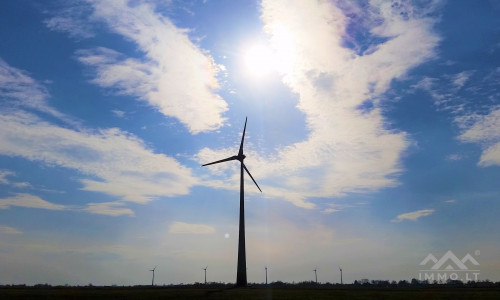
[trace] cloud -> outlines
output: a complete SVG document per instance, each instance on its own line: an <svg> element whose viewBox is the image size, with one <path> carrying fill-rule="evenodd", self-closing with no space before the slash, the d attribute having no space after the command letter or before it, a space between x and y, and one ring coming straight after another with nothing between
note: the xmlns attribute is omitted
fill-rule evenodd
<svg viewBox="0 0 500 300"><path fill-rule="evenodd" d="M112 110L112 113L116 116L120 118L124 118L126 113L124 111L118 110Z"/></svg>
<svg viewBox="0 0 500 300"><path fill-rule="evenodd" d="M341 211L346 209L347 208L352 208L361 205L365 203L349 204L343 204L329 203L325 206L327 206L324 210L323 208L323 213L330 214L332 213Z"/></svg>
<svg viewBox="0 0 500 300"><path fill-rule="evenodd" d="M14 175L14 173L10 171L6 170L4 170L0 169L0 184L9 184L10 182L6 177Z"/></svg>
<svg viewBox="0 0 500 300"><path fill-rule="evenodd" d="M403 171L399 160L410 143L405 132L393 130L383 114L380 96L388 91L393 80L402 79L413 68L436 57L435 50L440 38L431 30L436 20L426 16L426 10L404 4L392 8L390 2L372 2L367 5L367 11L352 6L352 15L326 1L263 1L261 17L276 55L285 58L282 64L289 66L281 69L283 81L299 99L297 107L304 113L309 134L304 141L278 148L276 154L264 157L248 150L246 164L265 192L265 196L283 198L300 207L312 208L316 205L307 200L312 197L334 197L353 192L368 192L397 185L396 176ZM347 39L355 39L362 33L384 41L363 46L370 51L361 51L356 47L350 48L345 45ZM226 156L213 154L216 150L202 149L195 158L222 158ZM220 166L219 170L230 170L231 166ZM222 186L228 181L229 171ZM221 149L222 154L228 149Z"/></svg>
<svg viewBox="0 0 500 300"><path fill-rule="evenodd" d="M74 1L70 7L70 5L46 12L54 16L43 21L47 28L54 31L64 32L77 39L85 39L95 37L94 29L91 22L87 21L92 18L91 11L87 5L80 1L81 3Z"/></svg>
<svg viewBox="0 0 500 300"><path fill-rule="evenodd" d="M447 156L446 159L450 161L458 161L463 159L464 157L463 155L459 154L451 154Z"/></svg>
<svg viewBox="0 0 500 300"><path fill-rule="evenodd" d="M174 159L163 154L155 153L146 147L141 139L115 128L96 130L75 130L59 127L46 122L31 114L19 112L7 114L0 114L0 154L10 156L22 157L32 161L38 161L50 166L51 165L73 169L80 172L84 178L80 179L84 190L104 193L118 197L125 201L140 203L146 203L160 196L174 196L187 194L191 186L195 185L197 180L192 176L190 170L179 163Z"/></svg>
<svg viewBox="0 0 500 300"><path fill-rule="evenodd" d="M10 66L5 61L0 58L0 98L2 98L2 107L15 108L19 108L19 107L31 109L51 115L61 119L66 119L66 116L49 106L47 102L49 95L45 87L37 82L25 72Z"/></svg>
<svg viewBox="0 0 500 300"><path fill-rule="evenodd" d="M4 198L0 199L0 209L7 209L13 206L19 207L34 208L44 209L51 210L64 210L66 207L62 205L54 204L44 200L37 196L28 194L21 193L14 196L15 197Z"/></svg>
<svg viewBox="0 0 500 300"><path fill-rule="evenodd" d="M23 232L15 228L7 226L0 226L0 234L16 235L20 234L24 233Z"/></svg>
<svg viewBox="0 0 500 300"><path fill-rule="evenodd" d="M391 220L391 222L400 222L404 220L408 220L415 221L421 217L427 216L432 214L436 211L433 209L423 209L425 210L420 210L412 212L402 214L397 216L395 219Z"/></svg>
<svg viewBox="0 0 500 300"><path fill-rule="evenodd" d="M13 182L6 178L6 177L15 175L15 173L7 170L4 170L0 169L0 184L10 185L17 188L24 188L31 187L31 184L30 184L26 182Z"/></svg>
<svg viewBox="0 0 500 300"><path fill-rule="evenodd" d="M458 88L462 88L472 75L473 75L474 71L465 71L458 73L453 76L452 79L453 84Z"/></svg>
<svg viewBox="0 0 500 300"><path fill-rule="evenodd" d="M197 184L197 179L191 175L191 170L179 163L175 159L148 149L142 140L133 135L115 128L95 130L84 128L80 126L76 129L61 127L50 123L35 114L26 112L16 108L0 111L0 155L19 157L32 161L40 162L49 166L57 166L76 170L81 175L80 180L83 190L104 193L118 198L122 201L140 203L146 203L162 196L175 196L188 194L190 187ZM0 66L8 72L0 72L0 80L19 86L20 93L5 93L9 88L2 88L2 99L11 97L22 104L26 96L21 90L29 91L38 96L40 111L50 112L65 119L70 118L52 109L46 102L45 88L23 72L7 65L0 60ZM123 202L90 203L84 210L92 213L112 215L134 215L130 209L122 207ZM62 206L55 206L37 197L25 194L16 198L3 199L3 208L24 203L33 207L52 209L62 209ZM12 185L19 188L30 187L29 183L13 183L7 178L15 174L7 170L0 170L0 183ZM18 198L19 202L11 202ZM34 108L39 106L28 106Z"/></svg>
<svg viewBox="0 0 500 300"><path fill-rule="evenodd" d="M457 201L454 199L450 199L445 201L447 203L454 203Z"/></svg>
<svg viewBox="0 0 500 300"><path fill-rule="evenodd" d="M112 216L117 216L126 215L133 216L135 215L133 211L131 209L122 207L124 205L123 203L115 202L105 202L103 203L89 203L84 209L84 211L95 214L98 214Z"/></svg>
<svg viewBox="0 0 500 300"><path fill-rule="evenodd" d="M169 233L178 234L212 234L216 233L216 229L211 226L202 224L193 224L181 222L174 222L170 225L169 229Z"/></svg>
<svg viewBox="0 0 500 300"><path fill-rule="evenodd" d="M478 165L484 167L500 165L500 107L496 107L489 112L488 114L484 115L475 114L463 116L456 119L459 125L463 128L463 132L458 138L460 141L468 143L478 143L484 148L480 158Z"/></svg>
<svg viewBox="0 0 500 300"><path fill-rule="evenodd" d="M134 58L128 57L112 49L101 47L78 51L77 55L80 62L91 67L96 72L92 82L100 86L114 89L117 93L135 96L156 108L166 116L175 117L193 133L217 129L223 125L225 119L221 116L227 109L227 104L216 92L219 88L217 77L218 67L209 54L189 39L187 30L178 28L167 18L154 11L154 7L149 3L136 4L132 8L127 1L90 1L93 11L93 19L104 21L110 30L135 43L144 54L143 58Z"/></svg>

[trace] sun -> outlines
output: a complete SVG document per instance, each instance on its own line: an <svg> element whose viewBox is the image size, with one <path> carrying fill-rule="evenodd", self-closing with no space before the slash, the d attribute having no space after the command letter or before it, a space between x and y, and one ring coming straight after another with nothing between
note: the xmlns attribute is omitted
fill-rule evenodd
<svg viewBox="0 0 500 300"><path fill-rule="evenodd" d="M264 77L268 75L275 70L275 62L273 53L270 48L262 44L257 44L248 48L245 53L244 58L245 67L249 74L256 78Z"/></svg>
<svg viewBox="0 0 500 300"><path fill-rule="evenodd" d="M254 78L264 78L273 73L282 75L286 75L291 73L297 60L296 49L295 47L297 43L296 38L286 27L279 23L271 25L269 38L266 43L261 41L248 45L243 52L245 70Z"/></svg>

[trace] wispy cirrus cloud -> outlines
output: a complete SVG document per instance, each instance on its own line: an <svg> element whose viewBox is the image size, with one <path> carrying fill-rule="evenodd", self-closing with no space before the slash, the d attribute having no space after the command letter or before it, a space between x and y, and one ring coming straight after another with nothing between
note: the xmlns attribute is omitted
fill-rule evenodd
<svg viewBox="0 0 500 300"><path fill-rule="evenodd" d="M50 29L50 30L64 32L76 39L83 39L95 37L95 34L92 22L88 22L92 17L90 7L83 1L77 0L79 1L72 1L71 5L69 5L46 11L51 16L43 21L46 27Z"/></svg>
<svg viewBox="0 0 500 300"><path fill-rule="evenodd" d="M477 114L463 116L457 118L458 124L464 129L462 133L458 138L460 141L468 143L478 143L483 147L483 151L480 157L478 164L479 166L486 167L495 165L500 166L500 108L496 107L487 114L483 115Z"/></svg>
<svg viewBox="0 0 500 300"><path fill-rule="evenodd" d="M118 197L126 201L141 203L146 203L160 196L171 196L187 194L189 190L197 181L191 174L191 170L178 163L175 159L162 154L155 153L146 147L143 141L132 135L115 128L96 130L75 130L59 127L42 120L32 114L21 112L17 112L6 115L0 113L0 154L10 156L22 157L29 160L76 170L85 176L80 180L83 185L82 189L95 192L99 192Z"/></svg>
<svg viewBox="0 0 500 300"><path fill-rule="evenodd" d="M47 101L49 94L46 88L41 84L32 78L25 72L9 65L4 60L0 58L0 98L2 98L2 107L7 108L21 108L33 110L51 115L61 119L67 119L67 117L50 106Z"/></svg>
<svg viewBox="0 0 500 300"><path fill-rule="evenodd" d="M0 169L0 184L8 184L11 182L6 178L9 176L13 175L14 173L10 171L6 170L4 170Z"/></svg>
<svg viewBox="0 0 500 300"><path fill-rule="evenodd" d="M416 221L420 218L426 216L428 216L434 213L436 211L433 209L423 209L425 210L420 210L412 212L404 213L399 215L394 219L390 221L393 222L400 222L404 220Z"/></svg>
<svg viewBox="0 0 500 300"><path fill-rule="evenodd" d="M15 173L8 170L4 170L0 169L0 184L10 185L18 188L22 188L31 187L31 185L27 182L14 182L6 177L14 176L16 174Z"/></svg>
<svg viewBox="0 0 500 300"><path fill-rule="evenodd" d="M172 196L188 194L190 187L197 183L197 179L192 176L190 169L182 165L175 159L148 149L142 140L133 135L115 128L95 130L80 127L76 129L61 127L44 120L41 116L19 109L14 108L0 112L0 155L18 157L52 166L57 166L72 169L79 172L83 190L104 193L116 197L126 202L145 203L162 196ZM39 110L58 113L45 102L46 96L44 87L23 72L4 63L3 81L19 87L19 93L0 94L2 99L9 98L22 104L27 95L22 92L21 86L39 96ZM129 209L122 207L122 202L115 204L105 203L91 204L85 209L90 212L112 215L134 215ZM21 203L31 204L35 206L57 208L46 203L42 199L26 194L20 194ZM3 169L0 175L0 183L12 184L8 179L13 173ZM15 205L14 198L7 198L2 202L4 207Z"/></svg>
<svg viewBox="0 0 500 300"><path fill-rule="evenodd" d="M29 194L21 193L12 197L8 197L0 199L0 209L7 209L14 206L17 207L36 208L40 209L55 210L63 210L67 208L63 205L55 204L44 200L37 196Z"/></svg>
<svg viewBox="0 0 500 300"><path fill-rule="evenodd" d="M247 163L255 178L260 178L266 196L284 198L296 205L306 208L315 208L315 204L307 200L312 197L333 197L352 192L366 192L397 185L396 176L403 171L399 160L409 144L407 136L404 132L391 129L381 110L380 96L389 90L392 81L402 79L413 68L436 57L435 48L441 38L432 30L436 20L427 14L436 2L429 2L429 6L416 7L406 3L391 6L391 2L373 1L361 9L355 4L340 8L331 2L300 1L296 2L274 1L263 1L261 17L277 56L285 60L281 63L288 66L281 69L283 81L299 98L298 108L305 114L307 126L310 132L306 140L277 149L277 155L263 157L249 151ZM210 149L202 149L196 157L200 162L225 157ZM369 41L355 39L361 33L375 37ZM346 46L346 40L356 41L361 46L353 47ZM220 153L226 153L228 149L221 149ZM367 51L360 51L362 45Z"/></svg>
<svg viewBox="0 0 500 300"><path fill-rule="evenodd" d="M115 202L105 202L101 203L88 203L83 210L90 213L103 215L114 216L120 216L125 215L134 216L135 214L131 209L124 207L125 203Z"/></svg>
<svg viewBox="0 0 500 300"><path fill-rule="evenodd" d="M187 30L176 27L168 18L155 11L155 7L149 2L131 4L127 1L88 1L92 10L92 20L103 21L111 31L119 34L128 40L134 42L145 55L141 58L128 57L112 49L101 47L77 51L77 55L80 62L92 68L95 72L92 82L100 86L114 89L117 93L135 96L156 108L165 115L176 118L188 128L191 133L213 130L222 126L225 119L221 116L227 109L227 104L217 93L219 86L216 76L219 69L209 54L189 39Z"/></svg>

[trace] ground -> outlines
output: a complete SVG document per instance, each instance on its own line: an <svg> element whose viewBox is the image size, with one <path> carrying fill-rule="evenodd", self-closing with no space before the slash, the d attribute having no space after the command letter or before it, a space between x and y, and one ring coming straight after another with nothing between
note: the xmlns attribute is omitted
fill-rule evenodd
<svg viewBox="0 0 500 300"><path fill-rule="evenodd" d="M500 288L496 287L486 288L452 288L448 287L440 288L319 288L272 288L264 287L230 288L177 287L48 287L37 288L31 287L2 287L0 291L0 299L6 300L11 299L128 299L423 299L427 300L438 299L500 299Z"/></svg>

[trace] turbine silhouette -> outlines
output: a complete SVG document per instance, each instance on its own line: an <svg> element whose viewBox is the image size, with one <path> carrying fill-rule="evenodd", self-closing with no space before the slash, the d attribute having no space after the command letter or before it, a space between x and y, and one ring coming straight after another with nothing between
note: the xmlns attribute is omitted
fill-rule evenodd
<svg viewBox="0 0 500 300"><path fill-rule="evenodd" d="M238 255L237 278L236 282L236 286L246 286L247 284L246 262L245 239L244 205L244 169L260 191L262 191L253 177L245 165L243 161L246 157L243 153L243 147L245 135L246 130L247 118L246 118L242 137L238 153L238 155L233 156L220 160L202 165L205 166L234 160L238 160L240 163L240 201L239 224L239 232Z"/></svg>
<svg viewBox="0 0 500 300"><path fill-rule="evenodd" d="M148 270L153 272L152 279L152 286L154 286L154 273L157 266L155 266L152 270Z"/></svg>
<svg viewBox="0 0 500 300"><path fill-rule="evenodd" d="M206 275L206 271L208 267L207 265L206 268L201 268L204 270L205 274L205 286L207 284Z"/></svg>
<svg viewBox="0 0 500 300"><path fill-rule="evenodd" d="M317 269L312 270L315 272L315 279L316 285L318 283L317 276Z"/></svg>
<svg viewBox="0 0 500 300"><path fill-rule="evenodd" d="M342 268L339 267L341 278L341 284L343 284L342 273Z"/></svg>

